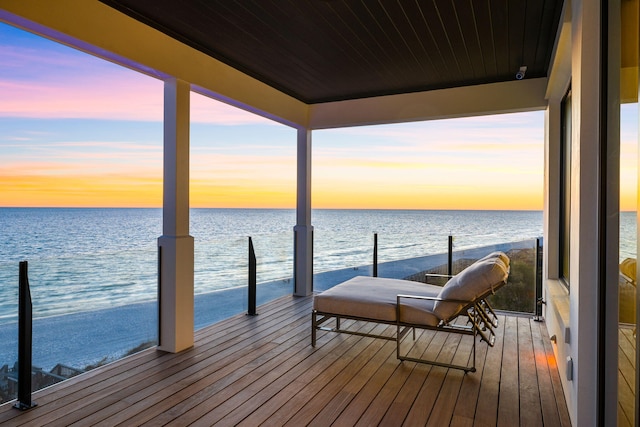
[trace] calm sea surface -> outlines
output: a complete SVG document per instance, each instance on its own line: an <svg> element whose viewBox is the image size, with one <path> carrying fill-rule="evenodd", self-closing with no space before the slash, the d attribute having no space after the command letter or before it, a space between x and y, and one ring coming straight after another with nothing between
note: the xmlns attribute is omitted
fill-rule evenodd
<svg viewBox="0 0 640 427"><path fill-rule="evenodd" d="M124 209L0 208L0 324L17 321L18 261L29 260L29 275L35 318L117 306L155 299L157 294L157 239L162 233L161 209ZM313 214L314 234L314 272L320 272L371 264L374 232L378 234L379 261L383 262L446 252L448 234L453 236L456 249L535 238L542 235L542 213L538 211L315 210ZM195 283L196 293L246 285L248 236L252 237L256 252L259 282L291 278L295 210L233 209L192 209L190 234L195 238ZM635 213L622 213L621 259L635 253Z"/></svg>

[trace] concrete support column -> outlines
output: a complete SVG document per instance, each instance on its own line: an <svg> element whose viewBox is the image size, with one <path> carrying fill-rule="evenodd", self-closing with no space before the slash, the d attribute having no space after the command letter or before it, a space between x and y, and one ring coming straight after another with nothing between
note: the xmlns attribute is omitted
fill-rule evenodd
<svg viewBox="0 0 640 427"><path fill-rule="evenodd" d="M189 116L190 84L183 81L174 79L165 81L164 96L164 175L163 200L163 234L158 240L160 259L159 310L159 349L170 352L178 352L193 346L194 340L194 240L189 234Z"/></svg>
<svg viewBox="0 0 640 427"><path fill-rule="evenodd" d="M313 292L313 227L311 223L311 143L312 139L310 130L302 128L297 131L297 207L296 224L294 231L294 296L307 296Z"/></svg>

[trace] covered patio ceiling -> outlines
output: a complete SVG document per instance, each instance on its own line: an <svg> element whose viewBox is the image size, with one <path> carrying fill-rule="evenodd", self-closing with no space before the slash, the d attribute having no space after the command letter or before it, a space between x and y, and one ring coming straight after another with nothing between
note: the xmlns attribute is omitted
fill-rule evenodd
<svg viewBox="0 0 640 427"><path fill-rule="evenodd" d="M306 104L313 104L500 82L514 81L521 66L527 66L526 79L547 77L562 10L562 2L488 0L484 1L422 0L401 1L333 0L185 0L178 2L170 0L100 0L106 4Z"/></svg>
<svg viewBox="0 0 640 427"><path fill-rule="evenodd" d="M563 71L571 68L565 45L570 42L570 18L563 10L563 2L518 1L390 0L369 1L363 0L186 0L179 2L167 0L58 0L54 2L0 0L0 20L26 29L160 79L187 81L191 90L292 127L309 130L540 110L546 108L548 89L563 81ZM515 78L522 65L528 68L522 81Z"/></svg>

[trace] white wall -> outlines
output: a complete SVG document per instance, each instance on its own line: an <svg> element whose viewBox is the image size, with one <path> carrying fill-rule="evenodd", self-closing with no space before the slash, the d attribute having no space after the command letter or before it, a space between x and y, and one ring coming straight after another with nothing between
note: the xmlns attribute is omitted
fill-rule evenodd
<svg viewBox="0 0 640 427"><path fill-rule="evenodd" d="M616 134L620 126L613 111L608 120L614 125L608 132L611 147L608 153L600 154L600 134L608 130L600 127L601 67L600 30L601 2L596 0L572 0L569 13L570 25L564 27L571 35L564 40L571 45L557 50L570 53L570 62L555 61L548 91L549 103L546 118L547 137L545 143L545 238L548 246L545 252L545 295L547 303L545 313L549 335L558 338L554 348L572 422L575 426L595 426L598 422L598 386L605 385L605 425L615 425L617 414L616 372L617 360L617 291L609 292L606 298L607 307L606 370L613 373L599 385L598 372L598 341L599 319L605 314L600 309L599 276L606 273L608 282L612 272L617 287L617 252L606 255L615 258L614 272L609 261L606 268L599 265L600 243L611 249L618 246L616 201L619 166L615 158ZM571 191L570 292L558 282L558 216L559 180L560 102L570 81L572 92ZM609 70L609 89L614 96L609 104L617 111L615 92L619 86L619 78L614 74L620 65ZM600 191L600 174L606 172L609 179L606 189ZM602 154L608 159L605 172L600 166ZM599 227L604 220L608 234L600 234ZM601 207L606 205L607 211L603 216ZM571 370L568 359L574 364ZM611 1L609 7L617 7Z"/></svg>

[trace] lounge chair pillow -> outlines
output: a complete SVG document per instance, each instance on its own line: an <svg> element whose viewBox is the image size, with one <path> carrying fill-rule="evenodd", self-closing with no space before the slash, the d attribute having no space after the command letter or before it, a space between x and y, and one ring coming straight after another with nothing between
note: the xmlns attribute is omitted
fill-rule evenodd
<svg viewBox="0 0 640 427"><path fill-rule="evenodd" d="M474 300L490 291L503 282L507 280L509 270L502 258L509 258L500 253L495 253L477 261L449 280L439 293L438 297L442 299L450 299L464 301L470 301ZM458 314L465 304L461 302L447 302L437 301L434 307L434 313L441 319L447 321Z"/></svg>
<svg viewBox="0 0 640 427"><path fill-rule="evenodd" d="M479 261L484 260L498 258L504 263L507 268L508 268L510 264L510 260L508 256L503 252L499 251L495 251L480 259Z"/></svg>
<svg viewBox="0 0 640 427"><path fill-rule="evenodd" d="M620 272L626 276L630 280L635 284L636 278L636 267L637 269L636 259L632 258L626 258L620 265Z"/></svg>

